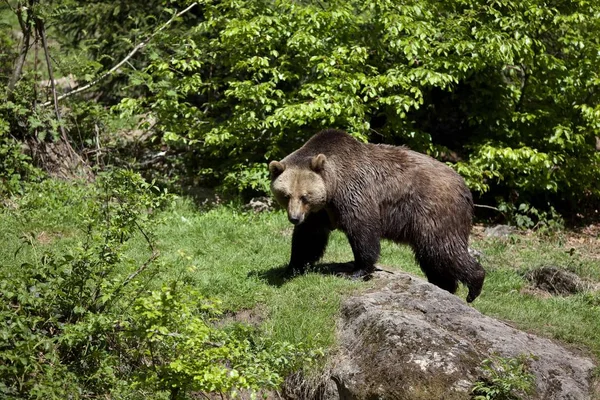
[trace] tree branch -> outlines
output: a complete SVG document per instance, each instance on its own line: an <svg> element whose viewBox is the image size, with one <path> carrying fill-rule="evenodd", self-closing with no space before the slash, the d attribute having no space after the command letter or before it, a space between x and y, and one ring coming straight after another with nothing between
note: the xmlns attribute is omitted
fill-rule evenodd
<svg viewBox="0 0 600 400"><path fill-rule="evenodd" d="M12 6L8 0L4 0L4 4L5 2L6 4L11 10L11 11L16 12L16 11Z"/></svg>
<svg viewBox="0 0 600 400"><path fill-rule="evenodd" d="M146 39L138 44L126 57L102 75L93 81L83 86L77 88L58 97L55 101L59 101L65 98L86 90L90 88L107 77L111 75L130 59L133 55L143 48L160 32L170 25L174 19L184 14L199 3L193 2L189 7L174 15L164 24L154 32ZM52 103L49 101L41 105L46 107Z"/></svg>
<svg viewBox="0 0 600 400"><path fill-rule="evenodd" d="M151 252L151 254L147 260L133 272L112 292L109 300L101 306L101 310L107 308L117 297L121 292L134 278L147 269L148 266L159 257L160 253L154 246L152 241L146 233L138 223L135 220L134 223L145 239Z"/></svg>
<svg viewBox="0 0 600 400"><path fill-rule="evenodd" d="M32 14L30 10L25 7L19 6L15 11L23 36L23 40L13 73L7 85L7 96L9 101L12 100L14 88L15 88L16 84L21 77L22 71L30 45L31 33L31 18ZM23 19L23 11L28 10L26 20Z"/></svg>
<svg viewBox="0 0 600 400"><path fill-rule="evenodd" d="M149 264L153 262L159 255L159 252L154 247L152 242L145 232L136 221L135 224L138 229L142 234L147 242L152 254L144 264L143 264L135 271L128 276L121 285L119 289L120 289L128 285L133 279L147 268Z"/></svg>
<svg viewBox="0 0 600 400"><path fill-rule="evenodd" d="M36 17L35 20L36 28L39 36L42 40L48 72L49 78L51 85L53 99L56 117L61 132L61 136L63 140L69 151L73 154L75 153L70 144L63 126L61 122L61 117L58 105L55 82L53 74L52 65L50 58L47 44L47 40L43 22L40 18Z"/></svg>
<svg viewBox="0 0 600 400"><path fill-rule="evenodd" d="M502 211L495 207L486 205L474 204L474 207L490 209L498 212L502 213Z"/></svg>
<svg viewBox="0 0 600 400"><path fill-rule="evenodd" d="M505 213L496 207L486 205L474 204L474 207L482 208L487 209L493 210L501 214L503 217L508 219Z"/></svg>

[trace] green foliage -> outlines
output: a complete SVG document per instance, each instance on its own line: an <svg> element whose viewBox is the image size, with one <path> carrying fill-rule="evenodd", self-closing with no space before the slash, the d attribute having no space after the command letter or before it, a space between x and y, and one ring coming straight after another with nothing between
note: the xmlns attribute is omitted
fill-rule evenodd
<svg viewBox="0 0 600 400"><path fill-rule="evenodd" d="M585 1L549 2L534 0L481 3L476 0L411 0L400 5L391 0L308 2L228 0L200 2L162 31L155 30L192 2L187 0L114 2L102 0L92 2L35 0L30 11L54 29L48 32L59 45L52 48L57 76L72 74L79 85L92 81L124 58L143 40L152 38L149 44L94 88L100 105L76 95L64 102L62 124L72 140L84 148L100 147L98 135L113 130L105 107L115 105L118 114L145 119L144 129L152 126L154 143L173 147L206 184L221 183L226 189L246 193L265 192L267 186L266 161L287 155L321 127L342 127L361 140L405 145L452 162L471 188L485 199L527 203L546 212L549 201L558 210L595 206L600 200L600 153L595 148L595 138L600 136L599 66L600 3ZM59 126L50 108L38 105L50 97L38 86L44 70L33 66L30 53L27 68L9 102L1 102L0 113L16 139L58 140ZM0 37L14 56L17 39L7 35ZM15 25L14 11L3 19Z"/></svg>
<svg viewBox="0 0 600 400"><path fill-rule="evenodd" d="M232 393L244 389L255 391L262 389L275 389L281 384L285 375L304 363L312 361L316 353L308 351L304 348L282 343L273 342L260 338L257 333L241 325L228 330L216 329L209 322L220 314L217 306L194 291L182 290L173 283L135 302L133 316L127 336L130 341L141 342L131 356L138 359L140 367L136 372L135 387L156 387L160 390L178 394L200 391L206 393Z"/></svg>
<svg viewBox="0 0 600 400"><path fill-rule="evenodd" d="M4 12L3 10L0 10L0 82L4 82L8 80L12 62L17 55L17 41L10 29L16 23L16 19L13 13Z"/></svg>
<svg viewBox="0 0 600 400"><path fill-rule="evenodd" d="M554 206L548 205L548 211L540 210L526 203L522 203L517 207L516 205L502 201L501 200L498 208L507 218L510 223L518 228L527 229L533 229L541 232L548 233L558 232L564 228L564 221L560 214L556 212Z"/></svg>
<svg viewBox="0 0 600 400"><path fill-rule="evenodd" d="M474 400L514 400L525 399L528 395L532 393L535 387L535 376L530 372L527 364L532 356L523 355L513 358L505 358L497 355L493 355L488 359L483 360L482 367L486 376L481 380L474 383L472 391Z"/></svg>
<svg viewBox="0 0 600 400"><path fill-rule="evenodd" d="M36 102L36 96L33 81L31 80L40 75L35 74L32 76L26 76L19 84L12 94L12 100L7 100L6 96L0 96L2 100L0 107L0 116L8 123L10 128L9 132L16 138L21 139L32 137L42 141L47 140L53 141L57 140L60 134L57 120L51 109L37 108L33 107L32 103Z"/></svg>
<svg viewBox="0 0 600 400"><path fill-rule="evenodd" d="M30 157L23 153L20 143L13 139L7 136L7 130L3 130L3 120L0 118L0 196L9 196L13 194L22 193L24 182L29 181L41 176L41 171L32 166Z"/></svg>
<svg viewBox="0 0 600 400"><path fill-rule="evenodd" d="M102 393L117 383L118 355L111 350L117 337L115 325L118 317L119 302L127 298L122 293L130 284L133 278L142 272L142 267L127 277L118 271L124 246L136 228L143 232L148 218L147 211L149 207L159 207L167 198L165 194L158 196L151 191L155 190L138 176L125 170L101 175L85 203L87 207L83 216L85 230L84 240L64 254L45 252L33 263L24 263L17 272L2 268L1 291L4 305L0 311L2 346L0 375L3 385L0 389L8 398L61 398L85 396L90 393ZM24 238L37 254L36 245L31 235ZM25 205L25 210L35 205L30 203ZM44 197L42 192L34 197Z"/></svg>
<svg viewBox="0 0 600 400"><path fill-rule="evenodd" d="M223 186L225 190L228 190L234 193L242 193L246 190L257 192L267 193L269 190L269 173L264 164L253 163L235 167L234 171L227 172L223 180Z"/></svg>
<svg viewBox="0 0 600 400"><path fill-rule="evenodd" d="M74 166L82 159L72 154L71 146L80 150L92 147L97 151L100 146L98 136L103 133L107 121L111 119L107 107L87 99L75 98L62 101L59 110L55 110L53 88L49 79L51 65L57 96L77 85L96 77L96 72L102 66L97 61L89 59L88 48L61 47L58 42L64 39L62 28L56 26L65 11L73 6L73 1L67 0L49 2L45 0L11 0L3 2L9 7L0 8L0 24L4 25L9 21L11 28L0 35L0 63L8 65L0 76L0 84L7 89L0 91L0 144L4 147L8 137L19 145L12 148L27 147L32 159L28 159L11 150L12 156L5 163L5 168L13 169L26 168L32 170L31 164L60 176L71 176ZM42 36L47 38L48 50L43 43ZM19 159L18 165L13 163L14 157ZM91 161L100 161L98 157Z"/></svg>
<svg viewBox="0 0 600 400"><path fill-rule="evenodd" d="M600 134L598 86L600 12L597 3L574 1L551 5L537 0L483 3L473 0L438 1L416 0L401 5L389 0L367 1L340 0L331 2L239 1L204 2L194 11L203 17L195 26L188 20L186 29L173 29L149 50L149 66L131 75L131 83L147 90L149 96L126 98L118 108L123 113L151 112L166 143L191 145L201 156L200 167L209 169L222 180L230 171L240 171L279 157L298 147L310 134L323 127L342 127L359 138L407 145L436 156L449 149L461 158L456 167L476 192L492 192L507 199L511 191L517 191L525 202L545 193L558 200L592 201L600 199L600 187L595 177L600 171L600 154L594 150L594 137ZM261 190L265 185L241 178L240 185Z"/></svg>
<svg viewBox="0 0 600 400"><path fill-rule="evenodd" d="M52 399L102 397L109 394L118 398L145 398L149 396L177 398L188 398L190 391L227 392L273 388L280 384L286 372L311 359L311 352L301 347L261 338L259 333L243 327L229 328L219 327L215 318L220 315L216 302L201 296L184 283L173 283L155 291L147 291L166 263L159 260L152 228L161 222L155 216L172 198L131 171L117 170L100 174L93 186L77 188L59 193L60 184L29 184L23 198L15 198L15 217L27 222L60 208L80 214L76 217L58 214L63 223L70 220L83 230L76 235L81 237L65 249L49 250L40 245L32 232L23 234L24 245L17 252L28 252L32 257L17 268L0 265L0 397L10 399ZM131 254L127 251L133 243L141 240L147 248ZM53 228L54 221L45 224Z"/></svg>

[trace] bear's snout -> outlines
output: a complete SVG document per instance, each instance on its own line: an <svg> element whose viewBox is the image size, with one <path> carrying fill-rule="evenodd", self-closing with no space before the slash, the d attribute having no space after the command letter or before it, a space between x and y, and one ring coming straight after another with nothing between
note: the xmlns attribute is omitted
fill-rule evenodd
<svg viewBox="0 0 600 400"><path fill-rule="evenodd" d="M292 224L296 225L300 224L303 220L303 216L301 215L294 215L288 214L288 219Z"/></svg>
<svg viewBox="0 0 600 400"><path fill-rule="evenodd" d="M307 212L308 211L302 201L293 197L289 201L287 209L288 213L288 219L292 224L297 225L301 224L304 220Z"/></svg>

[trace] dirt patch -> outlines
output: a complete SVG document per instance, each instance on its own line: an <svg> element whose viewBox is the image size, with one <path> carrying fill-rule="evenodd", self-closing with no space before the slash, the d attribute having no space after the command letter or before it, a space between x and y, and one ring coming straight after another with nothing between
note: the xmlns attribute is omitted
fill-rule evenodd
<svg viewBox="0 0 600 400"><path fill-rule="evenodd" d="M293 227L287 227L283 229L278 232L284 237L291 237L293 233Z"/></svg>
<svg viewBox="0 0 600 400"><path fill-rule="evenodd" d="M591 224L576 231L569 231L566 235L566 241L565 245L575 251L594 260L600 260L600 224Z"/></svg>
<svg viewBox="0 0 600 400"><path fill-rule="evenodd" d="M528 272L525 277L528 281L537 289L556 295L571 295L585 290L588 286L578 275L560 268L551 266L547 266Z"/></svg>
<svg viewBox="0 0 600 400"><path fill-rule="evenodd" d="M236 397L228 394L213 393L195 392L190 393L191 399L198 400L234 400L232 399L241 400L259 399L266 400L279 400L283 399L279 393L275 391L266 391L262 390L257 392L253 392L249 390L244 389L237 392Z"/></svg>
<svg viewBox="0 0 600 400"><path fill-rule="evenodd" d="M36 237L37 242L43 245L50 245L64 236L60 233L57 233L42 231Z"/></svg>
<svg viewBox="0 0 600 400"><path fill-rule="evenodd" d="M218 325L223 326L228 325L234 323L240 323L245 325L249 325L254 327L258 327L265 319L265 313L267 312L259 307L251 309L245 309L239 310L235 312L226 313L224 317L219 321Z"/></svg>
<svg viewBox="0 0 600 400"><path fill-rule="evenodd" d="M521 294L544 299L548 299L554 297L549 292L529 286L524 286L520 291Z"/></svg>

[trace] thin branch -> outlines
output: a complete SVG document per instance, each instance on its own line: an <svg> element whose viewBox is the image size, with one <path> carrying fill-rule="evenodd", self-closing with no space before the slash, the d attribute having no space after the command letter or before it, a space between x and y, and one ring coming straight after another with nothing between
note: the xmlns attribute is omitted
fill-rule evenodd
<svg viewBox="0 0 600 400"><path fill-rule="evenodd" d="M211 400L204 392L198 392L204 399Z"/></svg>
<svg viewBox="0 0 600 400"><path fill-rule="evenodd" d="M11 11L15 12L16 11L15 8L14 9L8 0L4 0L4 4L5 2L6 4L11 10Z"/></svg>
<svg viewBox="0 0 600 400"><path fill-rule="evenodd" d="M490 209L498 212L502 213L502 211L495 207L486 205L474 204L474 207Z"/></svg>
<svg viewBox="0 0 600 400"><path fill-rule="evenodd" d="M134 221L135 225L144 237L151 251L151 255L137 270L132 273L111 293L111 298L100 308L105 309L109 305L132 280L146 269L152 262L158 258L160 252L154 248L154 246L152 242L146 233L136 221Z"/></svg>
<svg viewBox="0 0 600 400"><path fill-rule="evenodd" d="M52 65L49 52L43 20L38 17L35 17L36 28L39 36L42 40L49 77L51 84L52 93L55 112L62 139L67 149L75 159L79 161L81 165L86 166L86 163L73 148L71 145L63 125L62 126L60 111L58 105L58 101L55 82L53 74Z"/></svg>
<svg viewBox="0 0 600 400"><path fill-rule="evenodd" d="M56 117L61 132L61 136L63 140L69 151L73 154L76 154L70 145L65 131L63 126L62 126L56 91L56 87L53 74L52 65L50 58L45 31L42 19L35 17L36 28L39 36L42 40L47 66L49 78L51 85L53 99Z"/></svg>
<svg viewBox="0 0 600 400"><path fill-rule="evenodd" d="M493 210L501 214L505 218L507 218L506 214L502 211L499 209L495 207L486 205L474 204L474 207L482 208L487 209Z"/></svg>
<svg viewBox="0 0 600 400"><path fill-rule="evenodd" d="M132 280L146 269L150 263L152 263L159 255L159 251L155 249L151 241L147 235L136 221L135 224L144 237L148 244L150 248L152 253L148 260L143 264L135 271L127 277L121 285L120 288L127 286Z"/></svg>
<svg viewBox="0 0 600 400"><path fill-rule="evenodd" d="M141 42L122 60L102 75L93 81L83 86L77 88L58 97L57 102L65 98L84 91L88 89L112 74L128 61L133 55L143 48L159 33L171 24L175 18L179 17L187 12L196 5L199 3L194 2L187 8L176 14L146 39ZM51 104L51 102L42 103L42 106L47 106Z"/></svg>
<svg viewBox="0 0 600 400"><path fill-rule="evenodd" d="M23 21L23 15L24 7L18 7L15 11L23 36L23 40L13 73L8 83L7 88L8 100L12 100L13 91L22 74L22 71L30 45L31 33L31 20L32 12L27 9L27 19Z"/></svg>
<svg viewBox="0 0 600 400"><path fill-rule="evenodd" d="M39 59L39 36L36 34L34 41L34 75L36 78L33 86L34 94L33 98L34 100L33 106L35 108L37 104L38 92L38 79L37 71ZM37 135L37 127L36 129L36 137Z"/></svg>

